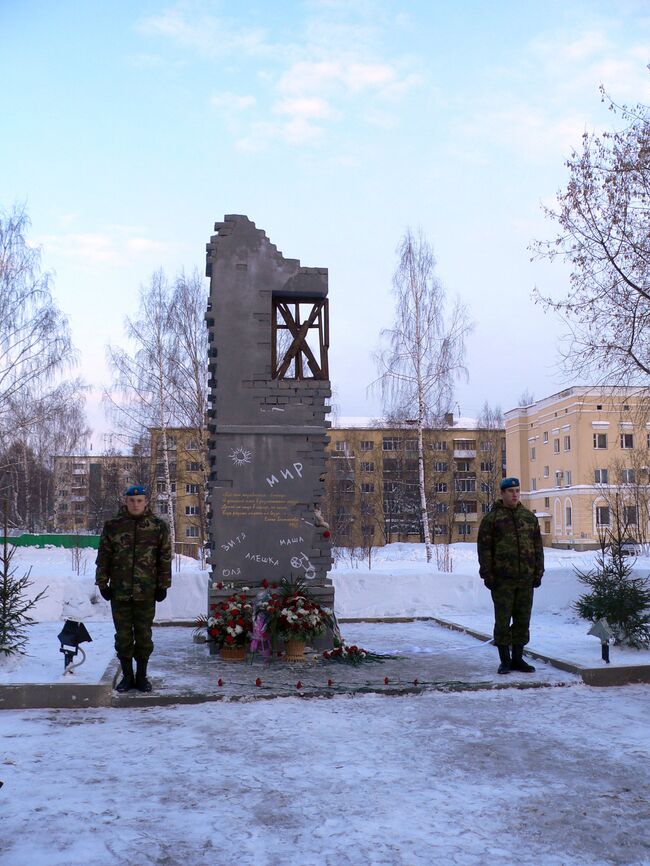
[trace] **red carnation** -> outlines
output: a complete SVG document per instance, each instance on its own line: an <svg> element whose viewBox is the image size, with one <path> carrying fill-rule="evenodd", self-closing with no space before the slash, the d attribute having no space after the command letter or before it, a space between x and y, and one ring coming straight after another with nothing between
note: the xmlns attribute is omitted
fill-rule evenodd
<svg viewBox="0 0 650 866"><path fill-rule="evenodd" d="M331 532L329 530L325 530L322 535L323 535L324 538L328 538L331 536Z"/></svg>
<svg viewBox="0 0 650 866"><path fill-rule="evenodd" d="M328 679L327 683L330 688L333 686L333 682L332 679Z"/></svg>
<svg viewBox="0 0 650 866"><path fill-rule="evenodd" d="M418 686L419 682L417 678L413 681L414 686Z"/></svg>
<svg viewBox="0 0 650 866"><path fill-rule="evenodd" d="M225 639L227 644L228 642L229 644L234 642L234 638L232 635L228 634Z"/></svg>
<svg viewBox="0 0 650 866"><path fill-rule="evenodd" d="M269 587L269 583L267 579L266 578L262 580L261 585L264 589L268 588Z"/></svg>
<svg viewBox="0 0 650 866"><path fill-rule="evenodd" d="M260 686L262 685L262 681L258 676L255 681L255 685L259 687Z"/></svg>
<svg viewBox="0 0 650 866"><path fill-rule="evenodd" d="M385 685L389 684L390 680L388 677L385 677L384 679L384 683Z"/></svg>
<svg viewBox="0 0 650 866"><path fill-rule="evenodd" d="M301 689L303 687L301 681L299 680L296 684L296 689Z"/></svg>
<svg viewBox="0 0 650 866"><path fill-rule="evenodd" d="M220 677L217 682L217 684L219 687L223 686L223 681Z"/></svg>

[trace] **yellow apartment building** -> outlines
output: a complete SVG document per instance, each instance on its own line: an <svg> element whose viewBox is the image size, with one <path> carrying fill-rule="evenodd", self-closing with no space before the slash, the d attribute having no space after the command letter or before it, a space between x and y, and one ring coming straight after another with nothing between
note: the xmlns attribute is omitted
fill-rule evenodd
<svg viewBox="0 0 650 866"><path fill-rule="evenodd" d="M626 535L638 541L646 541L648 537L648 505L650 453L650 390L619 387L600 389L589 387L572 387L523 407L505 412L505 429L507 474L520 477L523 503L537 514L545 544L563 548L595 549L617 518L623 523Z"/></svg>
<svg viewBox="0 0 650 866"><path fill-rule="evenodd" d="M57 532L100 532L105 520L115 516L122 502L123 492L128 484L140 481L141 477L142 459L136 456L100 455L54 456L54 525Z"/></svg>
<svg viewBox="0 0 650 866"><path fill-rule="evenodd" d="M170 480L170 491L167 490L162 432L160 428L151 428L151 507L154 512L168 520L170 500L173 509L176 543L176 552L197 558L206 541L206 472L205 449L202 444L200 430L188 427L167 428L167 458Z"/></svg>
<svg viewBox="0 0 650 866"><path fill-rule="evenodd" d="M332 530L332 541L336 546L354 547L380 546L395 541L421 541L417 430L408 425L401 427L354 426L344 421L328 431L329 438L324 511ZM480 520L499 494L499 483L505 472L505 437L503 429L479 430L471 419L455 420L449 414L444 427L424 430L425 469L431 540L440 543L463 541L475 542Z"/></svg>

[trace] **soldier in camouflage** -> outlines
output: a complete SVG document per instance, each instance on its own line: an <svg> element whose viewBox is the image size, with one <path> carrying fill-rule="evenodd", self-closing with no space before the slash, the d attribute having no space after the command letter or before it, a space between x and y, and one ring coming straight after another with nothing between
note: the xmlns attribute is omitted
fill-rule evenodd
<svg viewBox="0 0 650 866"><path fill-rule="evenodd" d="M484 517L479 528L477 545L481 578L491 592L495 613L494 640L499 652L500 662L498 673L506 674L511 671L532 672L536 669L523 660L523 649L529 640L529 626L535 588L540 587L544 569L544 556L538 518L521 504L519 479L511 477L501 480L501 498Z"/></svg>
<svg viewBox="0 0 650 866"><path fill-rule="evenodd" d="M103 598L110 601L115 631L115 647L122 669L123 676L116 688L120 692L127 692L135 686L140 692L150 692L152 688L147 676L147 664L153 650L152 629L156 603L164 600L171 583L171 547L168 525L149 510L145 487L133 484L125 491L125 502L116 517L106 522L101 535L96 565L96 583ZM133 658L138 662L135 677L133 670Z"/></svg>

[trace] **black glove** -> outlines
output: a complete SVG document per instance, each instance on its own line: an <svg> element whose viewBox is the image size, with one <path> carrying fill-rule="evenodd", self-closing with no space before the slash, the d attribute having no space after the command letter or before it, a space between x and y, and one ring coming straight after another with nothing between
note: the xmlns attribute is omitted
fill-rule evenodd
<svg viewBox="0 0 650 866"><path fill-rule="evenodd" d="M155 591L155 598L156 602L162 602L166 598L167 592L166 588L161 587L157 587Z"/></svg>
<svg viewBox="0 0 650 866"><path fill-rule="evenodd" d="M494 589L496 584L495 583L494 578L490 577L491 578L485 578L484 581L485 586L488 590L492 590Z"/></svg>
<svg viewBox="0 0 650 866"><path fill-rule="evenodd" d="M538 576L533 582L533 588L538 588L541 586L542 580L542 576Z"/></svg>
<svg viewBox="0 0 650 866"><path fill-rule="evenodd" d="M99 587L99 591L101 595L105 600L110 601L112 598L112 590L108 585L104 585Z"/></svg>

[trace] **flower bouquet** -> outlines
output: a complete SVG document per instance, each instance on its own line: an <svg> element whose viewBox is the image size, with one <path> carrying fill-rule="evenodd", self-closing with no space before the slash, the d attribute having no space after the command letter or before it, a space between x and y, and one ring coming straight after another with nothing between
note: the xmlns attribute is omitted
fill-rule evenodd
<svg viewBox="0 0 650 866"><path fill-rule="evenodd" d="M279 638L284 641L288 656L299 657L304 649L305 644L322 634L332 621L331 612L316 602L302 582L291 582L283 579L278 590L267 590L256 604L256 612L264 617L266 631L270 634L274 646ZM295 640L303 645L303 649L291 649L289 644Z"/></svg>
<svg viewBox="0 0 650 866"><path fill-rule="evenodd" d="M322 657L327 661L349 664L355 666L359 665L365 662L377 662L382 661L387 658L395 658L391 656L370 651L356 645L347 645L344 640L336 641L333 649L324 651Z"/></svg>
<svg viewBox="0 0 650 866"><path fill-rule="evenodd" d="M224 656L223 649L245 648L249 640L252 629L252 606L246 594L233 594L224 600L210 605L210 613L207 620L208 639L216 643Z"/></svg>

